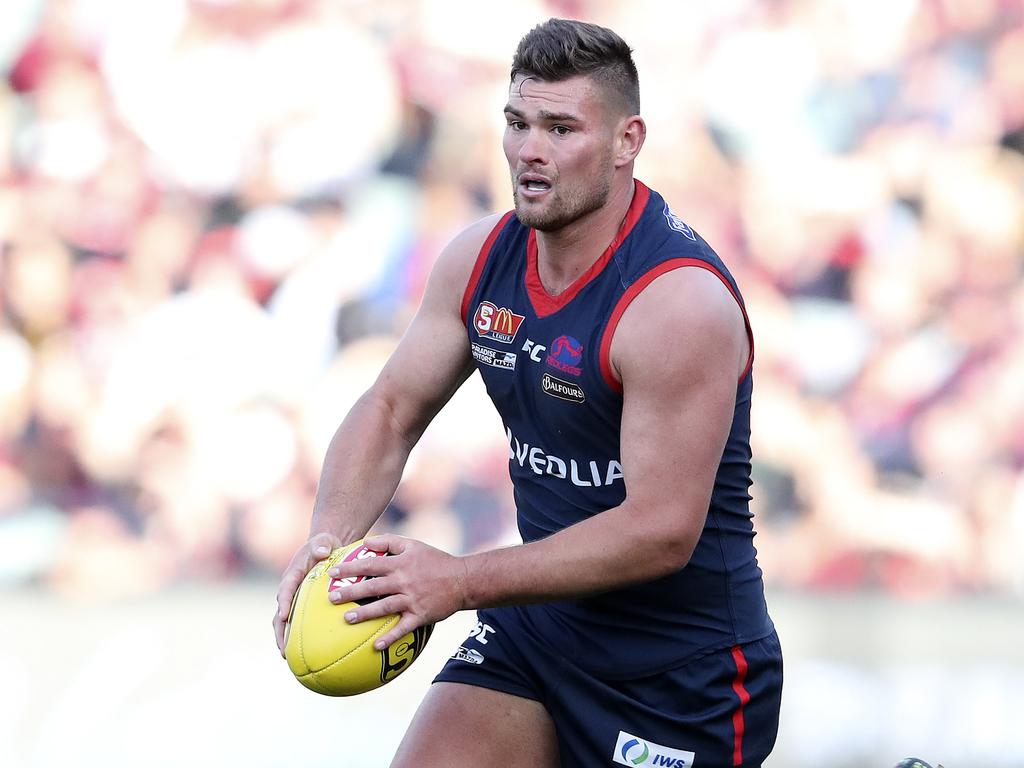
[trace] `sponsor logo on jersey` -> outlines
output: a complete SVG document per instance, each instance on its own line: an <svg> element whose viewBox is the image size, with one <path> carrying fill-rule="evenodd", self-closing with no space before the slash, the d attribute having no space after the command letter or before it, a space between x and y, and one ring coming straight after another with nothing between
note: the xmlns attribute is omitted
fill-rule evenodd
<svg viewBox="0 0 1024 768"><path fill-rule="evenodd" d="M682 234L692 241L696 242L696 237L691 229L679 216L672 212L667 203L666 203L663 210L663 213L670 227Z"/></svg>
<svg viewBox="0 0 1024 768"><path fill-rule="evenodd" d="M571 375L578 376L582 374L580 364L582 360L583 346L581 342L569 335L562 335L553 340L549 348L549 353L546 359L546 363L560 371Z"/></svg>
<svg viewBox="0 0 1024 768"><path fill-rule="evenodd" d="M474 326L479 336L492 339L504 343L512 343L525 317L516 313L505 307L499 307L488 301L482 301L477 307L474 317Z"/></svg>
<svg viewBox="0 0 1024 768"><path fill-rule="evenodd" d="M597 487L610 486L623 479L622 464L616 460L603 461L583 459L579 460L571 459L567 461L560 457L547 453L543 448L521 441L512 434L511 429L506 428L510 461L541 476L549 476L567 481L578 487Z"/></svg>
<svg viewBox="0 0 1024 768"><path fill-rule="evenodd" d="M585 394L582 388L577 384L573 382L567 382L553 376L545 372L542 377L541 382L541 387L544 393L557 398L577 403L583 403L585 400Z"/></svg>
<svg viewBox="0 0 1024 768"><path fill-rule="evenodd" d="M527 338L522 347L522 351L528 354L529 358L533 361L539 363L543 361L542 353L548 348Z"/></svg>
<svg viewBox="0 0 1024 768"><path fill-rule="evenodd" d="M488 644L488 635L496 633L494 627L488 624L478 620L475 626L470 632L467 639L474 639L481 644L485 645Z"/></svg>
<svg viewBox="0 0 1024 768"><path fill-rule="evenodd" d="M476 343L471 343L472 356L480 363L488 366L510 370L515 370L517 355L510 352L495 350Z"/></svg>
<svg viewBox="0 0 1024 768"><path fill-rule="evenodd" d="M611 760L615 763L632 767L641 766L662 766L666 768L691 768L694 763L695 753L691 751L679 750L664 746L620 730Z"/></svg>
<svg viewBox="0 0 1024 768"><path fill-rule="evenodd" d="M468 649L461 645L450 658L478 665L482 664L485 658L480 652L474 649Z"/></svg>

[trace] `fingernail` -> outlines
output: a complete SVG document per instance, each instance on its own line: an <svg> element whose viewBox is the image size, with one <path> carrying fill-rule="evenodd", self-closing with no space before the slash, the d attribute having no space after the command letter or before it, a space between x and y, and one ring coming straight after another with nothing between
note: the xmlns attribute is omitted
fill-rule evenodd
<svg viewBox="0 0 1024 768"><path fill-rule="evenodd" d="M329 593L329 600L334 601L339 601L341 597L340 591L334 591Z"/></svg>
<svg viewBox="0 0 1024 768"><path fill-rule="evenodd" d="M318 546L315 550L316 554L324 555L329 553L329 549L325 546Z"/></svg>
<svg viewBox="0 0 1024 768"><path fill-rule="evenodd" d="M345 614L344 618L350 623L355 621L357 615L355 611L350 611Z"/></svg>
<svg viewBox="0 0 1024 768"><path fill-rule="evenodd" d="M328 574L331 576L336 577L338 574L338 568L332 568L328 570Z"/></svg>
<svg viewBox="0 0 1024 768"><path fill-rule="evenodd" d="M385 643L379 640L374 643L374 645L375 649L379 651L383 650L385 647Z"/></svg>

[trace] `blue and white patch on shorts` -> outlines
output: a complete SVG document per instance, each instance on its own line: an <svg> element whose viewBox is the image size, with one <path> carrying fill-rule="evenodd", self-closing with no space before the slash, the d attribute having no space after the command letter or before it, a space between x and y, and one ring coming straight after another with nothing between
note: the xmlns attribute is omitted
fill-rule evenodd
<svg viewBox="0 0 1024 768"><path fill-rule="evenodd" d="M667 747L620 730L612 756L613 763L634 767L641 766L662 766L666 768L693 768L695 757L695 752Z"/></svg>

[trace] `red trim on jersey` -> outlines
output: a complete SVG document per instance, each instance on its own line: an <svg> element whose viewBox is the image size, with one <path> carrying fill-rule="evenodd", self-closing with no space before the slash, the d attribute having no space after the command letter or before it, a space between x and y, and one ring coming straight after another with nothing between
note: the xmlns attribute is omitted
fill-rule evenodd
<svg viewBox="0 0 1024 768"><path fill-rule="evenodd" d="M693 258L674 258L661 263L653 267L645 273L626 290L615 306L603 333L599 356L601 372L607 384L614 391L622 393L622 385L616 376L610 361L610 349L615 330L623 314L633 300L655 279L668 272L685 267L696 267L705 269L719 278L729 291L741 309L750 345L750 350L745 367L739 378L740 383L747 376L752 367L754 348L753 334L745 308L739 296L727 278L717 269L707 262Z"/></svg>
<svg viewBox="0 0 1024 768"><path fill-rule="evenodd" d="M650 190L640 180L635 180L635 188L633 198L622 224L616 236L599 258L564 291L554 296L547 292L539 276L538 263L538 248L536 240L536 230L531 229L528 236L527 249L527 268L525 282L528 295L536 315L541 318L551 315L566 305L592 280L605 268L618 248L630 233L639 220L650 197Z"/></svg>
<svg viewBox="0 0 1024 768"><path fill-rule="evenodd" d="M514 211L508 211L499 221L492 230L483 244L478 255L463 295L461 306L461 314L464 325L467 321L469 305L473 294L478 284L488 257L496 239L510 218L514 215Z"/></svg>
<svg viewBox="0 0 1024 768"><path fill-rule="evenodd" d="M734 743L733 766L742 766L743 762L742 749L742 744L745 727L744 716L744 707L750 700L750 695L744 686L745 679L748 668L747 661L740 646L734 646L732 650L732 655L737 667L737 674L733 684L733 689L739 699L739 706L733 715Z"/></svg>

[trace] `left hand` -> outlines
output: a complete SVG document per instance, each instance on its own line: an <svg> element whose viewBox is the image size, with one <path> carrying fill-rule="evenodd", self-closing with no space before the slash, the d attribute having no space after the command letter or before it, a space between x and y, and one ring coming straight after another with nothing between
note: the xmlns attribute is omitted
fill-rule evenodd
<svg viewBox="0 0 1024 768"><path fill-rule="evenodd" d="M463 560L416 540L390 534L366 537L363 544L370 549L388 553L389 557L370 557L337 565L329 569L328 574L340 578L361 576L374 577L330 592L331 603L342 604L379 596L374 602L352 608L344 615L349 624L397 613L401 615L397 624L374 643L376 650L382 650L418 627L442 620L465 607L466 569Z"/></svg>

